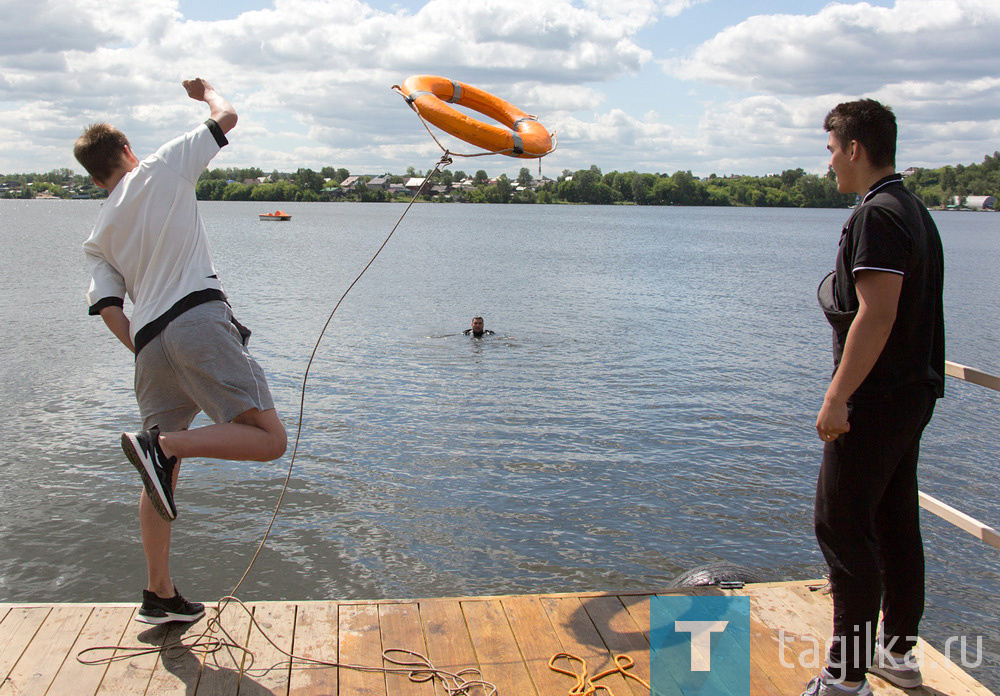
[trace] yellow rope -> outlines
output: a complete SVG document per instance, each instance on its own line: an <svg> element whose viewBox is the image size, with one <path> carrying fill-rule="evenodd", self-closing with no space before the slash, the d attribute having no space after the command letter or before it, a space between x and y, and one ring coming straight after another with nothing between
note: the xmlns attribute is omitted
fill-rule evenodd
<svg viewBox="0 0 1000 696"><path fill-rule="evenodd" d="M588 677L588 666L586 660L578 656L565 652L561 652L552 656L548 663L550 670L576 678L576 684L567 692L567 696L596 696L599 690L610 696L614 696L612 690L607 686L595 684L595 682L609 675L617 673L641 683L646 689L651 689L650 684L641 678L627 671L634 666L634 661L630 656L623 654L614 656L615 666L597 674L592 677ZM560 659L565 659L571 663L578 662L582 668L582 672L577 672L554 665Z"/></svg>

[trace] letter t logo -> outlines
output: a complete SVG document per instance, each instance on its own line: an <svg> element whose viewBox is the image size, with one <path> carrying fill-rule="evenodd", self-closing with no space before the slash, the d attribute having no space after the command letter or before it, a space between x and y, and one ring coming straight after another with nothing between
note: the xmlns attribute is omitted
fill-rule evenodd
<svg viewBox="0 0 1000 696"><path fill-rule="evenodd" d="M725 621L675 621L675 632L691 632L691 671L710 671L711 665L710 651L711 647L711 634L715 632L723 632L729 622Z"/></svg>

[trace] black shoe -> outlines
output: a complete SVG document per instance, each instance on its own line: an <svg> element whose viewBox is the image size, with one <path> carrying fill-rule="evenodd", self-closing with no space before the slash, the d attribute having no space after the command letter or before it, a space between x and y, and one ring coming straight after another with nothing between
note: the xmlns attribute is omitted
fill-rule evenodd
<svg viewBox="0 0 1000 696"><path fill-rule="evenodd" d="M142 590L143 601L135 620L145 623L157 625L170 622L194 622L205 616L205 608L203 604L187 601L174 587L175 596L167 599L161 598L153 592Z"/></svg>
<svg viewBox="0 0 1000 696"><path fill-rule="evenodd" d="M170 521L176 518L177 513L173 498L172 485L173 470L177 462L176 457L167 458L158 444L159 430L157 425L150 429L133 434L123 433L121 439L122 447L127 457L140 474L148 496L157 511L165 520Z"/></svg>

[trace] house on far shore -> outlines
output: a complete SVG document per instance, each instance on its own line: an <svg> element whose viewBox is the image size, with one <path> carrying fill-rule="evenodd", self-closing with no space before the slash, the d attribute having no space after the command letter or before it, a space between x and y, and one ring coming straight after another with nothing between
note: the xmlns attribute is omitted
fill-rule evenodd
<svg viewBox="0 0 1000 696"><path fill-rule="evenodd" d="M342 189L353 189L357 187L362 182L359 176L349 176L340 183L339 186Z"/></svg>
<svg viewBox="0 0 1000 696"><path fill-rule="evenodd" d="M412 177L407 179L404 183L406 189L412 192L417 192L423 184L425 180L423 177Z"/></svg>
<svg viewBox="0 0 1000 696"><path fill-rule="evenodd" d="M997 210L997 200L995 196L953 196L951 207L959 207L974 210Z"/></svg>
<svg viewBox="0 0 1000 696"><path fill-rule="evenodd" d="M383 175L384 176L379 176L369 179L366 185L369 190L375 190L384 191L389 189L389 182L388 177Z"/></svg>

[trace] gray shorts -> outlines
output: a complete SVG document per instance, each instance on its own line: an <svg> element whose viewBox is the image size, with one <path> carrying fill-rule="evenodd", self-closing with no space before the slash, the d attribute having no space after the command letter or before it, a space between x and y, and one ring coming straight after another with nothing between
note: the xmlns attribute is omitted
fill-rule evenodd
<svg viewBox="0 0 1000 696"><path fill-rule="evenodd" d="M157 424L165 433L186 429L199 412L203 411L216 423L228 423L245 411L255 408L264 411L275 407L262 369L247 351L242 337L233 322L231 308L223 301L213 301L198 305L171 321L163 331L142 348L136 358L135 375L135 390L144 429Z"/></svg>

